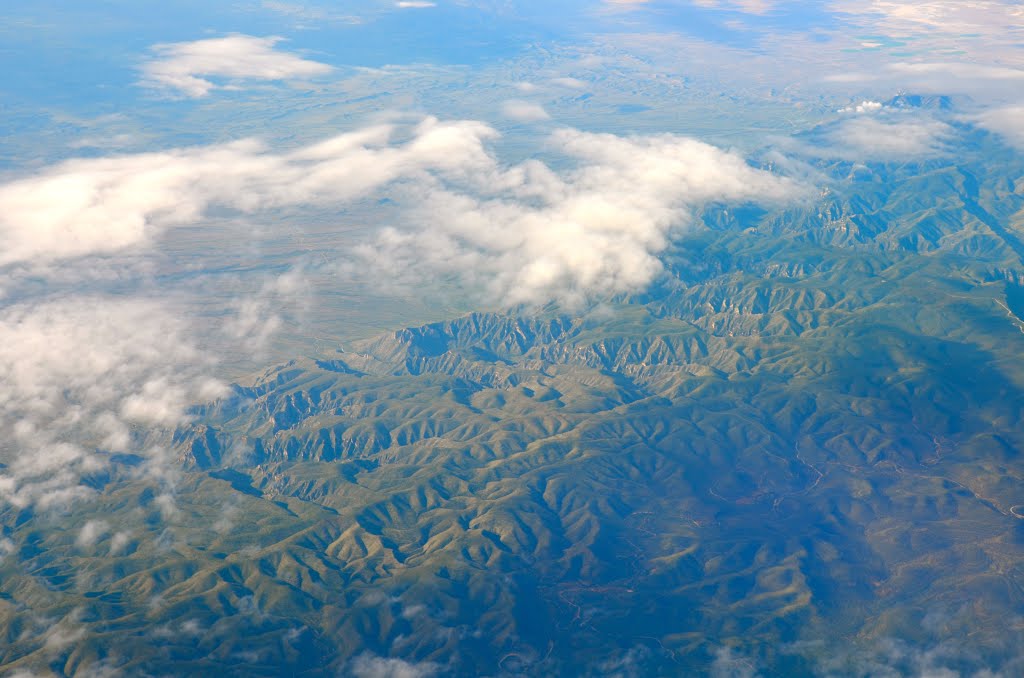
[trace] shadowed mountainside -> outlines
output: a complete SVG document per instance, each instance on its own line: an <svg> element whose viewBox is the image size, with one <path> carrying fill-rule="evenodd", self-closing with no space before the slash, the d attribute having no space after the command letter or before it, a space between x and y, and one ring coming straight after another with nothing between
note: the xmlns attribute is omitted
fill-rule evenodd
<svg viewBox="0 0 1024 678"><path fill-rule="evenodd" d="M17 546L0 565L0 663L82 675L108 665L131 670L266 675L351 671L353 658L365 652L409 662L426 672L507 675L673 675L705 672L724 656L745 658L764 675L853 674L880 652L898 670L913 671L922 652L951 670L1018 669L1024 638L1024 523L1013 509L1024 505L1024 387L1021 242L1024 237L1024 170L982 138L986 170L941 159L913 165L825 165L836 184L815 202L779 213L709 207L700 230L676 244L654 289L571 316L557 313L485 313L386 334L328 358L296 360L271 369L224 400L196 407L194 424L164 436L186 471L171 511L126 467L109 479L102 497L62 517L9 509L0 515L4 536ZM93 544L75 543L82 524L101 516L117 525ZM114 545L114 530L132 536Z"/></svg>

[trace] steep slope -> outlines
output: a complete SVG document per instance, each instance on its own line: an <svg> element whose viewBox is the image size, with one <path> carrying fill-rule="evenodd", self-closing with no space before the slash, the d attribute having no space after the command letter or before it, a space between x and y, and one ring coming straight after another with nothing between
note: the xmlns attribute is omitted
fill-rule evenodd
<svg viewBox="0 0 1024 678"><path fill-rule="evenodd" d="M65 516L8 510L0 518L12 552L0 565L0 663L82 676L106 666L154 674L166 670L251 675L346 673L367 653L408 662L412 670L468 675L689 674L705 672L725 655L743 657L767 676L857 671L862 658L895 646L929 654L956 671L1019 667L1024 603L1024 425L1021 168L996 153L993 162L866 167L847 183L848 165L825 165L837 185L816 203L776 214L708 208L700 232L674 246L657 287L573 317L551 312L484 313L387 334L333 355L276 366L221 401L196 407L194 424L164 436L186 471L170 506L125 464L98 501ZM85 521L102 517L113 525L93 543L75 542Z"/></svg>

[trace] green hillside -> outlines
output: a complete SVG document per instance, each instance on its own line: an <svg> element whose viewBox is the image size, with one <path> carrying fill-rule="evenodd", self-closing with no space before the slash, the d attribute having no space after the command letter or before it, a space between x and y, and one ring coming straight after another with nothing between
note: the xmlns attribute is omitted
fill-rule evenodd
<svg viewBox="0 0 1024 678"><path fill-rule="evenodd" d="M816 199L781 212L709 206L696 232L679 238L665 258L665 273L651 290L572 314L554 309L483 313L390 333L321 359L305 358L274 367L220 401L197 406L191 427L146 435L169 446L185 470L170 507L123 455L114 474L93 479L105 492L64 515L8 508L0 517L10 553L0 564L0 665L92 676L107 666L154 675L296 675L351 674L377 656L407 662L429 675L605 675L807 675L873 675L873 665L910 673L928 668L1019 671L1024 640L1024 245L1024 165L992 139L973 132L971 157L902 164L818 163L823 188ZM91 519L109 525L93 543L81 544L80 530Z"/></svg>

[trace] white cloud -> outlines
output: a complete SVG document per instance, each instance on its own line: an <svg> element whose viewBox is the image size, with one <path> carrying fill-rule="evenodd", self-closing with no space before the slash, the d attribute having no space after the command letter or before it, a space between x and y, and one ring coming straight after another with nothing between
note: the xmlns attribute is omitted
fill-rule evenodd
<svg viewBox="0 0 1024 678"><path fill-rule="evenodd" d="M1024 17L1024 10L1015 3L1002 0L973 0L969 2L952 2L948 0L832 0L832 10L854 18L858 15L865 16L875 27L883 27L898 34L927 29L959 34L971 32L997 32L1005 35L1007 26L1019 25Z"/></svg>
<svg viewBox="0 0 1024 678"><path fill-rule="evenodd" d="M416 230L387 229L375 243L361 250L367 262L381 269L429 279L456 276L464 289L479 289L489 302L535 304L554 299L572 305L591 297L636 290L650 283L662 268L657 255L667 247L672 233L689 225L692 207L710 201L783 200L799 194L794 183L751 167L740 157L692 139L670 135L625 138L566 129L552 135L549 145L575 168L558 173L536 160L505 168L495 162L477 175L475 187L432 186L415 194L412 222L422 225Z"/></svg>
<svg viewBox="0 0 1024 678"><path fill-rule="evenodd" d="M886 64L875 71L867 72L853 71L829 75L824 78L827 83L872 83L912 92L949 95L962 94L998 99L1002 98L1024 79L1024 69L967 62L896 62Z"/></svg>
<svg viewBox="0 0 1024 678"><path fill-rule="evenodd" d="M889 112L888 108L872 106L872 102L864 102L858 106L838 111L847 114L834 123L821 129L820 137L812 144L792 139L776 140L781 149L804 157L844 159L856 162L918 160L948 153L955 133L955 129L946 123L914 111L901 111Z"/></svg>
<svg viewBox="0 0 1024 678"><path fill-rule="evenodd" d="M715 658L710 667L710 678L758 678L759 674L753 662L749 659L729 648L718 648L715 653Z"/></svg>
<svg viewBox="0 0 1024 678"><path fill-rule="evenodd" d="M845 119L829 134L830 147L824 150L824 154L855 160L888 160L915 159L942 154L948 150L947 144L954 134L954 129L944 122L916 116L908 117L865 117Z"/></svg>
<svg viewBox="0 0 1024 678"><path fill-rule="evenodd" d="M871 113L881 111L884 106L881 102L865 100L857 104L839 109L838 113L854 113L858 114Z"/></svg>
<svg viewBox="0 0 1024 678"><path fill-rule="evenodd" d="M481 141L497 133L479 122L441 123L433 119L422 122L405 145L389 146L394 126L377 126L342 135L290 153L275 155L254 139L224 145L93 159L75 159L56 165L35 176L0 185L0 264L46 262L94 254L108 254L148 244L155 234L167 228L198 222L209 207L218 206L249 212L300 205L320 205L356 199L400 177L410 177L429 169L458 173L487 162Z"/></svg>
<svg viewBox="0 0 1024 678"><path fill-rule="evenodd" d="M971 120L981 127L1003 137L1011 144L1024 150L1024 105L1017 105L993 108L975 116Z"/></svg>
<svg viewBox="0 0 1024 678"><path fill-rule="evenodd" d="M9 434L0 449L6 467L0 473L0 500L17 506L63 506L94 491L81 483L82 478L107 468L109 457L97 448L112 452L130 452L142 455L146 463L138 471L163 481L173 481L175 470L159 449L141 449L132 441L131 428L138 424L172 426L184 421L186 404L221 394L223 387L203 375L209 361L187 339L185 323L149 302L95 298L78 298L7 307L0 312L0 423ZM81 544L93 543L103 531L100 524L86 525L79 536Z"/></svg>
<svg viewBox="0 0 1024 678"><path fill-rule="evenodd" d="M356 678L428 678L437 674L442 669L441 665L431 662L411 663L400 659L380 657L365 653L352 660L348 671Z"/></svg>
<svg viewBox="0 0 1024 678"><path fill-rule="evenodd" d="M563 88L564 87L570 89L582 89L586 87L586 82L576 78L570 77L559 77L551 79L550 83Z"/></svg>
<svg viewBox="0 0 1024 678"><path fill-rule="evenodd" d="M86 633L85 627L81 625L82 613L81 608L75 608L57 623L49 626L44 635L44 647L51 651L59 650L80 640Z"/></svg>
<svg viewBox="0 0 1024 678"><path fill-rule="evenodd" d="M605 4L607 8L628 11L647 4L650 0L604 0Z"/></svg>
<svg viewBox="0 0 1024 678"><path fill-rule="evenodd" d="M108 150L113 149L122 149L138 145L145 140L144 136L138 134L128 133L122 133L106 136L89 136L80 138L75 140L69 144L69 148L79 149L83 148Z"/></svg>
<svg viewBox="0 0 1024 678"><path fill-rule="evenodd" d="M245 35L233 35L221 38L214 38L188 42L159 44L152 47L155 57L142 66L142 85L172 90L189 97L202 97L218 86L208 78L223 78L231 81L260 80L268 81L321 76L333 70L330 66L275 49L275 45L283 39L278 37L257 37Z"/></svg>
<svg viewBox="0 0 1024 678"><path fill-rule="evenodd" d="M933 76L948 79L1020 80L1024 78L1024 70L999 66L959 62L897 62L887 65L887 70L897 73L922 76Z"/></svg>
<svg viewBox="0 0 1024 678"><path fill-rule="evenodd" d="M522 122L530 122L550 119L549 115L542 106L536 103L519 100L510 100L504 102L502 106L502 112L504 116L510 119Z"/></svg>
<svg viewBox="0 0 1024 678"><path fill-rule="evenodd" d="M119 531L111 537L109 549L109 554L112 556L122 554L129 543L131 539L131 533L126 531Z"/></svg>
<svg viewBox="0 0 1024 678"><path fill-rule="evenodd" d="M284 2L273 0L264 0L261 4L262 9L270 11L297 21L296 28L317 27L326 22L350 24L359 24L363 21L359 16L340 13L322 7L296 3Z"/></svg>
<svg viewBox="0 0 1024 678"><path fill-rule="evenodd" d="M721 9L726 9L759 15L767 14L773 10L778 3L776 0L694 0L694 4L710 8Z"/></svg>
<svg viewBox="0 0 1024 678"><path fill-rule="evenodd" d="M596 667L596 671L587 671L588 675L600 675L609 678L639 678L650 673L649 660L652 652L641 644L619 655L602 662Z"/></svg>
<svg viewBox="0 0 1024 678"><path fill-rule="evenodd" d="M436 3L423 0L403 0L396 3L396 6L400 8L428 8L435 7Z"/></svg>
<svg viewBox="0 0 1024 678"><path fill-rule="evenodd" d="M100 520L89 520L84 524L80 530L76 540L76 544L81 547L89 547L95 544L101 538L109 532L111 526L106 521Z"/></svg>
<svg viewBox="0 0 1024 678"><path fill-rule="evenodd" d="M221 510L218 518L213 524L214 531L223 534L229 533L234 527L240 511L239 507L234 504L227 504Z"/></svg>
<svg viewBox="0 0 1024 678"><path fill-rule="evenodd" d="M763 15L772 11L778 5L778 0L692 0L693 4L699 6L711 9L728 10L737 11L752 14ZM648 4L651 0L604 0L606 7L623 10L639 9Z"/></svg>
<svg viewBox="0 0 1024 678"><path fill-rule="evenodd" d="M234 345L248 355L262 359L271 341L283 327L285 322L276 311L286 304L293 313L307 310L312 296L309 283L299 271L291 271L266 281L258 292L235 300L233 312L227 319L222 328L222 333L232 341Z"/></svg>
<svg viewBox="0 0 1024 678"><path fill-rule="evenodd" d="M985 664L976 647L952 637L937 643L908 643L902 640L890 638L882 638L869 643L861 643L835 648L828 652L816 652L816 674L824 676L858 675L864 676L893 677L912 676L916 678L1003 678L1007 676L1020 674L1021 657L1014 657L1005 662L1002 670L994 670L994 667L980 668ZM790 654L800 654L800 648L799 644L783 649ZM975 666L973 670L964 667Z"/></svg>
<svg viewBox="0 0 1024 678"><path fill-rule="evenodd" d="M198 222L212 205L252 213L280 208L335 205L386 193L420 229L386 230L374 244L359 251L368 260L427 277L455 273L473 286L482 286L490 302L533 303L553 299L574 302L590 296L640 289L661 270L657 256L667 245L670 231L687 225L691 207L706 201L780 199L794 195L793 183L750 167L741 157L691 139L669 135L626 138L565 129L551 136L550 146L574 168L557 172L537 161L504 167L486 146L499 133L480 122L425 120L411 128L383 125L359 130L286 153L274 153L251 139L221 146L66 162L27 178L0 187L0 263L38 263L92 254L105 254L145 245L162 229ZM163 424L170 420L184 396L175 386L155 379L119 407L118 417ZM238 332L262 326L261 309L239 309Z"/></svg>

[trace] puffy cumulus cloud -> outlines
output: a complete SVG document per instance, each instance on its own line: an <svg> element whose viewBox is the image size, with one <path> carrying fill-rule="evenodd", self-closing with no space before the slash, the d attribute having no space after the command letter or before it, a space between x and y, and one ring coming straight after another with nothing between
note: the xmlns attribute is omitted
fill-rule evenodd
<svg viewBox="0 0 1024 678"><path fill-rule="evenodd" d="M573 306L591 297L636 290L650 283L662 270L658 256L668 245L673 232L688 227L693 206L712 201L786 200L801 193L796 183L750 166L740 156L689 138L670 135L626 137L564 129L553 134L548 144L571 168L559 172L536 160L505 168L495 161L476 175L472 186L436 185L420 187L413 199L415 229L386 229L375 242L360 249L365 261L382 270L425 278L456 277L465 289L479 289L488 300L510 305L542 303L553 299Z"/></svg>
<svg viewBox="0 0 1024 678"><path fill-rule="evenodd" d="M859 114L877 112L883 109L884 105L882 103L875 101L865 100L860 103L839 109L838 113L855 113Z"/></svg>
<svg viewBox="0 0 1024 678"><path fill-rule="evenodd" d="M175 467L160 449L140 449L133 435L133 427L171 427L184 421L187 404L223 394L223 385L204 376L208 361L189 340L184 322L149 301L100 298L75 298L30 305L12 305L0 311L0 413L0 422L8 433L0 447L0 501L18 507L32 504L40 508L65 505L95 491L82 480L108 469L112 452L131 452L142 456L139 472L173 486ZM93 544L108 528L98 523L84 526L78 538L81 545Z"/></svg>
<svg viewBox="0 0 1024 678"><path fill-rule="evenodd" d="M110 555L118 555L124 553L131 541L131 533L126 531L119 531L114 533L110 540L109 551Z"/></svg>
<svg viewBox="0 0 1024 678"><path fill-rule="evenodd" d="M1015 105L990 109L970 118L972 122L985 129L1000 135L1008 142L1018 148L1024 149L1024 105Z"/></svg>
<svg viewBox="0 0 1024 678"><path fill-rule="evenodd" d="M504 102L502 106L502 112L504 116L515 121L526 122L545 120L550 119L549 115L541 105L536 103L520 100L510 100Z"/></svg>
<svg viewBox="0 0 1024 678"><path fill-rule="evenodd" d="M385 658L365 653L352 660L349 666L349 673L356 678L427 678L437 675L443 667L437 663L429 662L412 663L396 658Z"/></svg>
<svg viewBox="0 0 1024 678"><path fill-rule="evenodd" d="M185 96L196 98L208 95L217 85L208 78L223 78L231 81L258 80L268 81L321 76L333 70L329 65L306 59L274 48L283 39L279 37L259 37L244 35L231 35L226 37L176 43L159 44L152 47L154 58L142 65L142 85L175 91Z"/></svg>
<svg viewBox="0 0 1024 678"><path fill-rule="evenodd" d="M291 153L274 154L256 140L244 140L224 145L90 159L73 159L27 177L0 186L0 264L54 261L87 255L113 253L149 243L155 234L167 228L197 222L212 205L248 212L300 205L320 205L356 199L398 178L409 178L431 169L456 175L490 163L482 142L497 133L479 122L439 122L430 118L416 127L404 144L390 144L395 128L385 124L341 135Z"/></svg>
<svg viewBox="0 0 1024 678"><path fill-rule="evenodd" d="M483 288L489 300L512 304L558 300L575 303L589 296L641 289L661 270L657 255L667 246L671 230L687 226L691 208L707 201L781 200L797 194L795 183L749 166L740 156L688 138L669 135L627 138L565 129L550 137L551 150L562 157L569 169L558 171L536 160L506 167L491 152L487 143L499 135L493 128L475 121L442 122L431 118L412 126L380 125L348 133L286 153L274 153L252 139L219 146L67 162L0 187L0 264L48 262L91 254L111 253L147 244L161 230L198 221L213 205L250 213L273 209L333 205L388 193L418 228L385 229L378 239L356 251L363 261L378 264L391 276L395 269L428 278L455 273L469 286ZM174 403L157 408L156 392L175 393L156 383L122 405L122 413L161 421L173 418ZM263 306L256 303L241 310L234 329L241 335L263 326Z"/></svg>
<svg viewBox="0 0 1024 678"><path fill-rule="evenodd" d="M81 547L89 547L94 545L100 539L108 533L110 529L110 525L106 521L100 520L89 520L82 526L76 539L76 544Z"/></svg>

